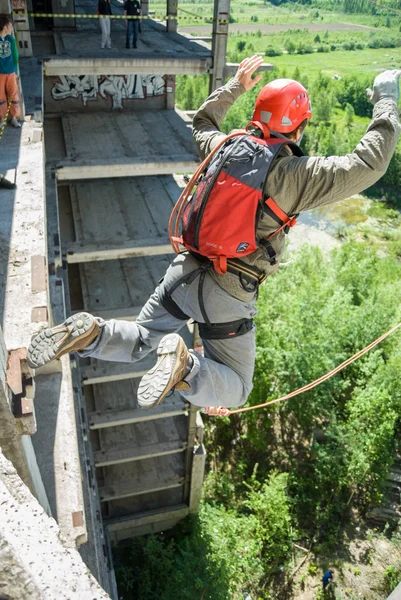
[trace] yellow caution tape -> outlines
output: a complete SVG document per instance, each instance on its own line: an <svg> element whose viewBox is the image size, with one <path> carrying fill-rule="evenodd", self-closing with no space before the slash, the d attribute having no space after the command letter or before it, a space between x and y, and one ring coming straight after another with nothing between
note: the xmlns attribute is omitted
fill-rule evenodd
<svg viewBox="0 0 401 600"><path fill-rule="evenodd" d="M229 19L212 19L212 17L200 17L197 14L182 8L177 4L173 4L173 6L177 8L178 11L191 15L195 18L207 20L209 22L217 22L227 24L230 22ZM180 19L184 19L184 17L180 17Z"/></svg>
<svg viewBox="0 0 401 600"><path fill-rule="evenodd" d="M195 19L203 21L207 23L216 22L228 24L229 23L229 19L211 19L211 17L203 17L187 11L183 11L191 15L191 18L183 16L171 15L155 15L149 16L135 15L110 15L88 14L64 13L44 13L30 12L14 10L13 14L17 16L47 17L50 18L64 18L87 19L98 19L107 18L112 20L116 19L133 20L137 19L141 20L151 18L156 18L160 20L191 20ZM184 9L178 9L182 11Z"/></svg>

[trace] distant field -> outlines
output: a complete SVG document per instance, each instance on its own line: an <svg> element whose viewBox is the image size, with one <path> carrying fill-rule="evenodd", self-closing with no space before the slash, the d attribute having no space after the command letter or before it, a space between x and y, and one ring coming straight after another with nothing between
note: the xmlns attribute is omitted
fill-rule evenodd
<svg viewBox="0 0 401 600"><path fill-rule="evenodd" d="M310 74L316 74L320 71L329 76L338 75L343 76L356 73L375 76L379 72L386 69L401 68L401 48L393 49L365 49L362 51L355 51L351 52L339 51L331 52L327 54L314 53L313 55L284 55L270 58L265 60L272 63L280 69L287 69L289 74L297 67L303 72Z"/></svg>
<svg viewBox="0 0 401 600"><path fill-rule="evenodd" d="M230 14L237 24L256 22L261 24L280 25L286 24L291 25L303 24L326 25L332 23L337 24L342 22L373 27L385 27L387 23L387 16L379 16L355 14L346 14L338 11L338 5L333 5L333 11L316 9L308 5L295 3L279 6L275 6L262 0L232 0ZM213 0L200 0L193 2L178 2L179 25L185 27L191 25L200 25L208 19L213 19ZM149 9L163 16L166 12L166 2L150 2ZM398 29L401 16L401 13L390 13L390 26ZM192 19L191 14L200 17Z"/></svg>
<svg viewBox="0 0 401 600"><path fill-rule="evenodd" d="M285 32L293 28L305 29L314 33L327 31L356 31L360 32L375 31L377 30L370 26L344 22L331 23L317 22L308 23L302 22L294 22L296 23L278 24L256 23L234 23L230 24L229 29L230 33L255 33L259 30L264 34L272 34ZM211 34L211 24L203 25L179 26L179 31L197 35L204 35Z"/></svg>

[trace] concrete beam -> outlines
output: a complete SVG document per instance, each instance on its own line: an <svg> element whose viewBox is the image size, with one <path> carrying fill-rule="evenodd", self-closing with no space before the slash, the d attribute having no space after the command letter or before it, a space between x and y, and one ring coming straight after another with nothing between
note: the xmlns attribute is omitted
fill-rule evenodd
<svg viewBox="0 0 401 600"><path fill-rule="evenodd" d="M121 411L109 411L102 413L89 413L88 417L90 429L101 429L134 423L171 417L187 413L187 408L183 401L176 401L178 402L164 403L152 410L146 411L138 408Z"/></svg>
<svg viewBox="0 0 401 600"><path fill-rule="evenodd" d="M139 484L135 482L129 482L118 485L99 487L99 494L101 502L110 501L123 498L157 492L182 486L185 481L183 477L177 475L164 480L165 481L158 479L154 481Z"/></svg>
<svg viewBox="0 0 401 600"><path fill-rule="evenodd" d="M88 179L95 179L136 176L157 175L171 175L175 173L191 173L198 167L199 161L196 156L186 155L174 155L153 161L151 157L144 157L136 158L132 157L104 160L105 159L82 160L67 160L59 162L56 167L58 181L68 181Z"/></svg>
<svg viewBox="0 0 401 600"><path fill-rule="evenodd" d="M105 524L107 525L109 533L120 531L125 529L138 527L152 523L157 523L174 518L181 519L185 518L189 512L189 507L183 503L175 506L138 513L133 516L109 519L105 519Z"/></svg>
<svg viewBox="0 0 401 600"><path fill-rule="evenodd" d="M62 356L60 361L62 372L53 374L36 376L36 406L39 429L38 434L33 437L33 443L45 485L52 511L69 546L74 547L79 546L87 541L87 535L82 484L82 478L77 436L77 427L74 402L73 387L69 356Z"/></svg>
<svg viewBox="0 0 401 600"><path fill-rule="evenodd" d="M130 258L148 256L164 255L173 252L170 243L166 243L166 240L149 240L142 240L138 242L131 240L118 244L96 243L88 244L84 242L77 242L70 244L66 247L66 257L68 263L81 263L98 261L111 260Z"/></svg>
<svg viewBox="0 0 401 600"><path fill-rule="evenodd" d="M225 65L224 72L224 76L225 78L233 76L236 73L239 66L239 63L226 63ZM257 72L259 73L260 72L271 71L274 69L274 65L269 63L264 63L258 68Z"/></svg>
<svg viewBox="0 0 401 600"><path fill-rule="evenodd" d="M144 359L137 363L132 363L128 364L124 363L115 363L99 362L98 364L85 367L81 369L83 384L88 385L98 384L113 381L143 377L146 372L153 367L156 361L155 357Z"/></svg>
<svg viewBox="0 0 401 600"><path fill-rule="evenodd" d="M202 489L206 459L206 452L203 444L200 444L193 454L192 468L191 473L190 495L189 504L191 514L198 511L202 493Z"/></svg>
<svg viewBox="0 0 401 600"><path fill-rule="evenodd" d="M211 58L158 58L98 59L72 59L68 58L64 59L53 58L44 61L44 72L45 76L51 77L63 75L104 75L106 72L108 75L135 74L173 75L178 74L202 74L210 72L211 66Z"/></svg>
<svg viewBox="0 0 401 600"><path fill-rule="evenodd" d="M102 467L111 465L124 463L167 455L181 452L185 450L187 446L186 442L179 439L173 441L161 443L151 444L145 446L133 447L122 450L117 449L109 451L98 451L94 453L95 463L95 467Z"/></svg>

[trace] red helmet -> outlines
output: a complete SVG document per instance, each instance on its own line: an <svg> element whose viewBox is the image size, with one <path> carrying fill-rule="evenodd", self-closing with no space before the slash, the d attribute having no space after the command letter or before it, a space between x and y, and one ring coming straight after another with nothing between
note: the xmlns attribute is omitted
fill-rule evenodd
<svg viewBox="0 0 401 600"><path fill-rule="evenodd" d="M256 125L261 124L261 128L267 138L265 129L285 134L289 133L296 129L301 122L312 117L312 108L310 99L307 91L299 82L289 79L276 79L263 87L257 98L252 119L252 124Z"/></svg>

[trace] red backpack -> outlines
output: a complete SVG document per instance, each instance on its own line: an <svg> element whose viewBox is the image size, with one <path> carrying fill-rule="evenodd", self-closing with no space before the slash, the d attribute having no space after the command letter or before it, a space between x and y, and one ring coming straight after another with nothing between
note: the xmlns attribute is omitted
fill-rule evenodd
<svg viewBox="0 0 401 600"><path fill-rule="evenodd" d="M187 185L174 208L170 219L169 228L170 241L176 253L180 252L179 244L183 245L189 252L211 259L217 273L223 274L227 272L227 259L238 259L254 252L261 244L266 251L267 258L271 264L275 264L275 253L269 241L275 235L284 228L285 232L296 223L296 217L291 218L281 210L272 198L265 198L264 193L265 181L275 158L283 145L289 146L298 157L302 153L297 145L280 138L260 139L246 132L230 134L219 144L200 166ZM256 240L256 229L263 210L277 222L278 227L267 239Z"/></svg>

